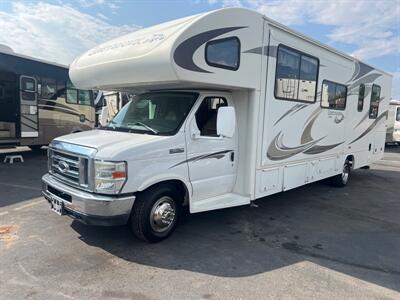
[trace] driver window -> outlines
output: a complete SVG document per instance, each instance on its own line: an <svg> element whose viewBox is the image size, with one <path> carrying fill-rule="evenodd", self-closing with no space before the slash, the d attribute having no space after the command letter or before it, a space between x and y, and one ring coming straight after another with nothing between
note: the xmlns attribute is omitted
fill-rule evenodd
<svg viewBox="0 0 400 300"><path fill-rule="evenodd" d="M227 106L227 101L225 98L217 97L206 97L203 101L199 107L195 115L197 125L201 136L207 136L218 137L217 132L216 125L218 110L220 107Z"/></svg>

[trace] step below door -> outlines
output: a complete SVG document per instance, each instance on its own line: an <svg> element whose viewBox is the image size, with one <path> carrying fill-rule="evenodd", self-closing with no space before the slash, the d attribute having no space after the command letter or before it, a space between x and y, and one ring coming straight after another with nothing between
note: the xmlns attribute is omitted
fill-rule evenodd
<svg viewBox="0 0 400 300"><path fill-rule="evenodd" d="M21 135L22 138L37 137L39 136L38 127L38 120L37 85L36 78L32 77L23 75L20 78L20 113Z"/></svg>

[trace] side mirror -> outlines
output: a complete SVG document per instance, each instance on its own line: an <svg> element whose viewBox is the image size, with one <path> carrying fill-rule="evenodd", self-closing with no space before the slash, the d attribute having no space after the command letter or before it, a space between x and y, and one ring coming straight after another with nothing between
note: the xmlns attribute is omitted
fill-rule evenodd
<svg viewBox="0 0 400 300"><path fill-rule="evenodd" d="M221 107L218 109L217 122L217 135L225 137L232 138L234 134L236 126L236 118L235 111L234 107Z"/></svg>
<svg viewBox="0 0 400 300"><path fill-rule="evenodd" d="M107 125L108 113L108 108L107 106L103 106L101 110L101 112L99 116L99 122L100 126L104 127L105 126Z"/></svg>

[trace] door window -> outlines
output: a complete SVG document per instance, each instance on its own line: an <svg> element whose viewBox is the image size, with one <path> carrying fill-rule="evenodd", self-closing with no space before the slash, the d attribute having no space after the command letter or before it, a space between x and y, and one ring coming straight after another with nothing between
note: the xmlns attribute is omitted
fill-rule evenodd
<svg viewBox="0 0 400 300"><path fill-rule="evenodd" d="M221 97L208 97L203 100L195 115L197 125L201 136L206 136L217 137L217 131L216 124L218 111L219 107L228 106L226 99Z"/></svg>
<svg viewBox="0 0 400 300"><path fill-rule="evenodd" d="M396 121L400 121L400 107L397 107L396 120Z"/></svg>
<svg viewBox="0 0 400 300"><path fill-rule="evenodd" d="M372 119L376 119L378 115L379 105L381 88L379 85L375 85L375 83L372 87L371 98L370 105L369 118Z"/></svg>
<svg viewBox="0 0 400 300"><path fill-rule="evenodd" d="M34 78L22 76L21 79L20 84L21 82L21 96L22 100L33 101L37 98L35 96L36 90L36 82Z"/></svg>

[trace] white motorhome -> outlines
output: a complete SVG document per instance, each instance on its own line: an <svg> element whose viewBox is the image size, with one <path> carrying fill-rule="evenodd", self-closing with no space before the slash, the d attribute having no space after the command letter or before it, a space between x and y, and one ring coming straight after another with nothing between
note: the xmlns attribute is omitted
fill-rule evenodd
<svg viewBox="0 0 400 300"><path fill-rule="evenodd" d="M387 128L386 143L400 143L400 100L391 100L389 104L388 116L387 123Z"/></svg>
<svg viewBox="0 0 400 300"><path fill-rule="evenodd" d="M137 95L115 117L108 125L100 129L57 138L51 144L49 152L49 173L43 177L43 192L55 212L68 214L88 224L112 225L129 223L137 237L150 242L160 241L173 233L182 205L187 205L192 213L249 204L257 199L327 178L340 187L346 185L352 170L365 166L381 158L384 151L387 113L391 87L391 76L292 30L254 11L232 8L201 14L147 28L110 41L90 50L75 60L70 69L71 80L79 87L89 89L119 90Z"/></svg>

